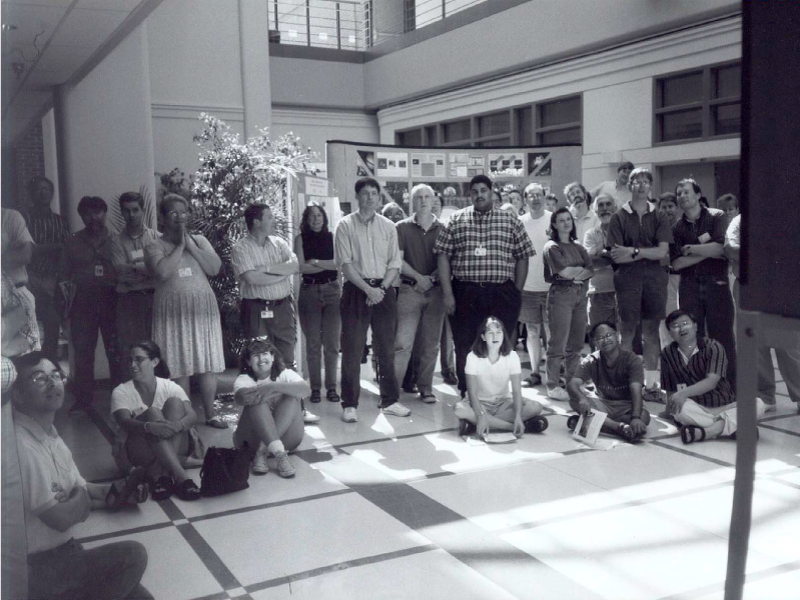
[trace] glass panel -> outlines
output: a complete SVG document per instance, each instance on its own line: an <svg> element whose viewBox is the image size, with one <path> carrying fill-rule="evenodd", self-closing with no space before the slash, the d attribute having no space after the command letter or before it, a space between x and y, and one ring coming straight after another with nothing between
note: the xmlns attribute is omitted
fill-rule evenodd
<svg viewBox="0 0 800 600"><path fill-rule="evenodd" d="M715 87L714 92L714 98L740 97L741 93L741 67L739 64L717 69L714 72Z"/></svg>
<svg viewBox="0 0 800 600"><path fill-rule="evenodd" d="M660 107L668 107L702 100L702 72L696 72L664 79L659 82L661 92Z"/></svg>
<svg viewBox="0 0 800 600"><path fill-rule="evenodd" d="M501 112L483 116L477 119L478 125L478 133L476 137L485 137L493 135L509 133L510 129L510 111Z"/></svg>
<svg viewBox="0 0 800 600"><path fill-rule="evenodd" d="M444 142L448 143L465 140L470 140L471 134L470 119L459 121L444 124L443 127Z"/></svg>
<svg viewBox="0 0 800 600"><path fill-rule="evenodd" d="M713 108L712 110L714 126L714 135L723 135L739 133L741 130L741 105L737 102L736 104L720 105Z"/></svg>
<svg viewBox="0 0 800 600"><path fill-rule="evenodd" d="M426 138L426 145L433 146L438 145L438 135L437 126L430 126L425 128Z"/></svg>
<svg viewBox="0 0 800 600"><path fill-rule="evenodd" d="M581 121L581 97L574 97L555 101L539 105L540 113L540 127L546 127L563 124L576 123Z"/></svg>
<svg viewBox="0 0 800 600"><path fill-rule="evenodd" d="M511 142L510 138L496 138L498 139L486 140L474 143L474 147L501 147L510 146Z"/></svg>
<svg viewBox="0 0 800 600"><path fill-rule="evenodd" d="M415 5L416 28L418 29L424 26L442 19L442 0L416 0Z"/></svg>
<svg viewBox="0 0 800 600"><path fill-rule="evenodd" d="M540 134L540 145L551 145L570 144L574 143L581 144L581 127L576 127L548 132Z"/></svg>
<svg viewBox="0 0 800 600"><path fill-rule="evenodd" d="M662 135L660 141L667 141L702 137L702 109L692 109L689 110L659 115Z"/></svg>
<svg viewBox="0 0 800 600"><path fill-rule="evenodd" d="M409 130L411 131L399 132L396 134L397 144L403 146L418 146L422 145L421 129Z"/></svg>
<svg viewBox="0 0 800 600"><path fill-rule="evenodd" d="M517 110L518 137L520 145L533 145L534 143L533 139L532 122L533 112L531 107L526 107Z"/></svg>

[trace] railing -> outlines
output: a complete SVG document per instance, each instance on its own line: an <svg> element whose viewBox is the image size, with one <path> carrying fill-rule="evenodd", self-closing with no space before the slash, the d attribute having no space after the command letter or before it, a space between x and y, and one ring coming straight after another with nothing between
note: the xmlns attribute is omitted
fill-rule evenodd
<svg viewBox="0 0 800 600"><path fill-rule="evenodd" d="M441 20L469 7L488 1L486 0L283 0L268 0L270 41L284 44L360 51Z"/></svg>

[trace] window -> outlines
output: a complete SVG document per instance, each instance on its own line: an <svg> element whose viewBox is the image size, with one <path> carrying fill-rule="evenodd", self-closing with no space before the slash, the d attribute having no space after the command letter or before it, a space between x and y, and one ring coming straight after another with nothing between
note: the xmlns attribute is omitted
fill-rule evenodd
<svg viewBox="0 0 800 600"><path fill-rule="evenodd" d="M486 114L480 114L458 120L432 124L395 132L396 144L401 145L496 147L511 146L582 144L582 96L570 96L536 104L525 105ZM723 111L720 115L720 128L729 122L732 114ZM730 85L726 80L720 80L720 85Z"/></svg>
<svg viewBox="0 0 800 600"><path fill-rule="evenodd" d="M655 142L671 142L690 139L703 139L719 136L738 135L741 129L741 65L737 62L672 75L656 79L654 104L655 124L654 130Z"/></svg>

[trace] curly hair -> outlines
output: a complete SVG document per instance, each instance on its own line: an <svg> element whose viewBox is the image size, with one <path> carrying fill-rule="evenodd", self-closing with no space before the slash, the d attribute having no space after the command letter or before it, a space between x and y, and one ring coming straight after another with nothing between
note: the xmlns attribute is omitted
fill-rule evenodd
<svg viewBox="0 0 800 600"><path fill-rule="evenodd" d="M250 365L250 361L253 355L269 352L273 355L273 361L270 373L270 380L275 381L282 371L286 368L281 355L277 347L268 340L256 338L246 343L240 356L240 374L246 374L256 381L256 378Z"/></svg>

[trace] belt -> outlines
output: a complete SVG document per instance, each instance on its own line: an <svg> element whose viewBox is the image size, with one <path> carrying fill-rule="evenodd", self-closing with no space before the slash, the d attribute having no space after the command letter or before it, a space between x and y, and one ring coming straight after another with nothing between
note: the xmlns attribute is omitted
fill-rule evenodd
<svg viewBox="0 0 800 600"><path fill-rule="evenodd" d="M302 283L305 285L318 285L325 284L338 280L338 274L331 275L327 276L320 279L310 276L304 275L302 278Z"/></svg>
<svg viewBox="0 0 800 600"><path fill-rule="evenodd" d="M127 296L136 295L149 295L154 294L155 289L144 289L142 290L134 290L127 292L123 292L122 295L129 295Z"/></svg>
<svg viewBox="0 0 800 600"><path fill-rule="evenodd" d="M284 301L288 299L288 296L283 298L275 300L257 299L245 299L251 302L261 303L266 306L277 306L281 305Z"/></svg>
<svg viewBox="0 0 800 600"><path fill-rule="evenodd" d="M417 284L416 280L412 278L404 276L401 276L401 282L405 284L407 284L413 286ZM433 286L435 286L439 285L439 281L435 281L434 283L433 281Z"/></svg>

